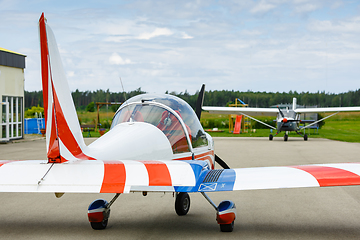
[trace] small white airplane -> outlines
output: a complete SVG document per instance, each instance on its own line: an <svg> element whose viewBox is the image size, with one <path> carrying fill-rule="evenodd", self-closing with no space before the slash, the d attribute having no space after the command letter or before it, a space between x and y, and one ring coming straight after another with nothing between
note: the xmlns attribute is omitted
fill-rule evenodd
<svg viewBox="0 0 360 240"><path fill-rule="evenodd" d="M107 228L110 211L110 207L121 193L139 192L145 195L149 192L166 192L175 193L175 210L178 215L186 215L190 207L190 198L188 193L201 193L214 208L217 215L216 219L221 231L229 232L233 231L236 214L235 204L231 201L222 201L218 206L207 196L207 192L259 189L268 189L360 185L360 163L348 163L300 166L247 168L231 169L214 153L214 141L203 129L199 121L204 93L204 85L199 95L196 114L186 102L174 96L164 94L158 95L145 94L136 96L128 100L115 113L110 131L88 146L84 142L78 120L53 33L42 14L39 21L39 26L41 49L41 65L46 126L46 136L47 160L0 161L0 192L53 192L59 198L65 193L115 193L114 198L109 202L103 199L94 200L88 207L88 218L92 228L97 230ZM214 169L215 162L219 163L224 169Z"/></svg>
<svg viewBox="0 0 360 240"><path fill-rule="evenodd" d="M281 110L280 108L261 108L243 107L239 108L235 107L217 107L203 106L202 109L211 113L218 114L235 114L247 116L251 119L256 121L268 127L277 131L275 136L284 130L285 134L284 137L284 141L288 141L288 132L293 131L300 135L301 135L306 142L308 138L307 134L303 134L299 131L310 127L340 112L356 112L360 111L360 106L352 107L339 107L317 108L297 108L296 98L293 99L292 109ZM316 121L302 120L300 119L300 115L304 113L324 113L326 112L334 112L334 113L321 119ZM260 120L253 117L254 116L276 116L276 128ZM311 122L311 123L303 127L300 126L300 123L307 123ZM273 140L274 135L270 134L269 136L269 140Z"/></svg>

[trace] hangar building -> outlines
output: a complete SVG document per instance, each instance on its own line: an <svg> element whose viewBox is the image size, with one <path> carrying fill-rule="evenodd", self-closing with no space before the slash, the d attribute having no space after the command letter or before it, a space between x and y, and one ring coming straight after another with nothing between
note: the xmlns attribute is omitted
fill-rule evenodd
<svg viewBox="0 0 360 240"><path fill-rule="evenodd" d="M0 48L0 111L1 115L0 130L0 142L5 142L10 140L23 138L24 130L24 83L25 55L2 48Z"/></svg>

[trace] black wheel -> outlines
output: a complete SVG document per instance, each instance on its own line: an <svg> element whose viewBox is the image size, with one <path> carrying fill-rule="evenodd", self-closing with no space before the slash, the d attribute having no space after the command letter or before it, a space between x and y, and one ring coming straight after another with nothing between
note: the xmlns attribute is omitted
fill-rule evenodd
<svg viewBox="0 0 360 240"><path fill-rule="evenodd" d="M284 141L287 141L288 139L288 135L284 135Z"/></svg>
<svg viewBox="0 0 360 240"><path fill-rule="evenodd" d="M230 224L220 224L220 231L223 232L232 232L234 228L234 221Z"/></svg>
<svg viewBox="0 0 360 240"><path fill-rule="evenodd" d="M308 139L308 137L306 133L304 136L304 141L307 141Z"/></svg>
<svg viewBox="0 0 360 240"><path fill-rule="evenodd" d="M273 140L273 135L271 134L270 133L269 138L270 141Z"/></svg>
<svg viewBox="0 0 360 240"><path fill-rule="evenodd" d="M106 228L107 226L108 220L108 219L101 222L90 222L91 226L94 230L102 230Z"/></svg>
<svg viewBox="0 0 360 240"><path fill-rule="evenodd" d="M190 208L190 198L188 194L189 193L184 193L182 192L177 194L175 204L175 209L176 213L180 216L186 215L188 212Z"/></svg>

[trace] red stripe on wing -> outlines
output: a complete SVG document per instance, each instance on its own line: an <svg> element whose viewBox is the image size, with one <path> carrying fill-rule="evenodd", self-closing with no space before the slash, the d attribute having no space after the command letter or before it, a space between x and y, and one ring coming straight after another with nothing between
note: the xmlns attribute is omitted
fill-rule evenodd
<svg viewBox="0 0 360 240"><path fill-rule="evenodd" d="M1 162L0 163L0 167L5 164L12 162L14 161L3 161Z"/></svg>
<svg viewBox="0 0 360 240"><path fill-rule="evenodd" d="M123 193L126 180L126 172L125 167L123 163L118 161L108 161L104 162L104 176L102 186L100 192L103 193Z"/></svg>
<svg viewBox="0 0 360 240"><path fill-rule="evenodd" d="M154 161L139 161L144 164L148 172L149 178L149 186L172 186L172 183L170 173L165 163Z"/></svg>
<svg viewBox="0 0 360 240"><path fill-rule="evenodd" d="M319 183L320 187L335 186L358 185L360 185L360 176L351 172L342 169L330 167L322 166L295 166L292 168L296 168L307 172L316 178Z"/></svg>

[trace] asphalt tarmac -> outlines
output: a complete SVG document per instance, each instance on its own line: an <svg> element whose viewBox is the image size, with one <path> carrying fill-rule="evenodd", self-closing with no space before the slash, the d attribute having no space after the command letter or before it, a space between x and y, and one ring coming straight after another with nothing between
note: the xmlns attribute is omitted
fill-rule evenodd
<svg viewBox="0 0 360 240"><path fill-rule="evenodd" d="M237 217L234 231L230 233L220 233L215 217L215 211L200 194L191 194L191 209L186 216L177 216L174 209L174 199L172 194L150 193L145 197L138 193L122 194L112 207L107 230L96 231L91 228L87 218L87 207L93 200L100 198L111 199L113 194L67 194L58 199L52 194L4 193L0 193L0 239L170 239L328 239L360 239L360 186L346 187L312 188L242 191L214 193L208 194L216 204L223 200L233 200L237 207ZM270 141L266 138L215 138L215 152L233 168L267 166L281 166L305 164L345 162L359 162L360 143L347 143L322 139L311 138L306 142L299 138L290 138L286 143L280 137ZM28 159L46 159L45 139L30 141L21 141L17 143L0 144L0 159L5 160ZM86 139L87 143L94 139Z"/></svg>

